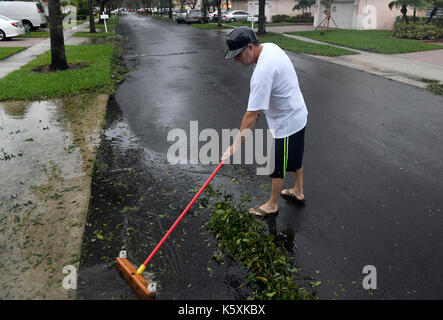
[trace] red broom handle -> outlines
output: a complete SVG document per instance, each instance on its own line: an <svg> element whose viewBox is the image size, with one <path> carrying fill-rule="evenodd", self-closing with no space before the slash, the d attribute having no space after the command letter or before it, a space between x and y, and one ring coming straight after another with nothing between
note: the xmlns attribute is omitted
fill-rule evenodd
<svg viewBox="0 0 443 320"><path fill-rule="evenodd" d="M225 163L222 160L216 168L212 173L208 179L191 201L178 218L163 238L157 245L155 248L143 264L146 267L165 241L180 222L183 218L187 212L205 189L210 182L222 166Z"/></svg>

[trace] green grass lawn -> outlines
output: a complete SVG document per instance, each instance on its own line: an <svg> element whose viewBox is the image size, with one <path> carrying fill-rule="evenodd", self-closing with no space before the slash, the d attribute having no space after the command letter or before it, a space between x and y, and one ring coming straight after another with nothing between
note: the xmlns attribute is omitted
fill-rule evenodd
<svg viewBox="0 0 443 320"><path fill-rule="evenodd" d="M87 37L96 38L112 36L116 34L115 32L109 32L109 30L107 34L103 29L102 33L101 31L97 31L96 33L84 32L77 32L72 35L75 37Z"/></svg>
<svg viewBox="0 0 443 320"><path fill-rule="evenodd" d="M50 65L51 56L49 51L38 57L21 68L9 74L0 80L0 100L31 100L52 98L64 96L74 95L82 92L100 90L102 92L111 92L114 84L112 77L111 62L113 57L114 47L107 45L78 45L76 46L65 46L67 58L69 64L78 63L83 63L88 65L80 69L46 73L39 73L31 71L40 66Z"/></svg>
<svg viewBox="0 0 443 320"><path fill-rule="evenodd" d="M26 49L28 48L26 47L0 47L0 60L3 60L14 54Z"/></svg>
<svg viewBox="0 0 443 320"><path fill-rule="evenodd" d="M76 21L75 23L71 22L72 23L63 23L63 28L66 29L70 29L75 27L84 23L86 21ZM49 25L48 23L48 27L49 29Z"/></svg>
<svg viewBox="0 0 443 320"><path fill-rule="evenodd" d="M33 38L48 37L50 36L49 32L45 31L32 31L31 30L30 35L25 35L17 37L19 38Z"/></svg>
<svg viewBox="0 0 443 320"><path fill-rule="evenodd" d="M287 34L297 35L328 43L375 53L388 54L395 54L429 50L442 49L442 47L438 45L411 40L403 39L391 38L392 31L376 30L329 30L322 35L320 31L312 31L288 32Z"/></svg>
<svg viewBox="0 0 443 320"><path fill-rule="evenodd" d="M31 31L30 35L25 35L18 37L21 38L32 38L49 37L50 35L49 31L43 31L37 30L39 31ZM76 24L72 23L71 24L65 23L63 23L63 26L64 30L70 29L79 25L85 22L83 21L77 21ZM47 28L49 28L49 23L48 26Z"/></svg>
<svg viewBox="0 0 443 320"><path fill-rule="evenodd" d="M276 44L285 50L306 54L326 56L334 56L347 55L358 54L356 52L344 49L334 47L326 45L322 45L308 42L302 41L284 36L276 33L268 33L264 36L258 37L259 41L262 43L271 42Z"/></svg>
<svg viewBox="0 0 443 320"><path fill-rule="evenodd" d="M107 22L107 25L108 31L112 29L113 30L115 29L118 19L119 18L110 18L112 19L107 19L106 24ZM104 24L100 24L96 23L94 24L96 29L105 29L105 25Z"/></svg>

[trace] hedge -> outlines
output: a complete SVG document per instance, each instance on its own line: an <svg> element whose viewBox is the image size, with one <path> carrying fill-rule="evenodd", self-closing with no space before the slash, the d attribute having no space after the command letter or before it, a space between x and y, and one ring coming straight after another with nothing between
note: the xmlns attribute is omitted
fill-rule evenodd
<svg viewBox="0 0 443 320"><path fill-rule="evenodd" d="M437 40L443 38L443 28L438 26L434 24L427 24L422 21L419 22L406 24L406 23L401 21L394 24L393 34L392 35L397 38L401 38L421 40Z"/></svg>
<svg viewBox="0 0 443 320"><path fill-rule="evenodd" d="M309 13L301 15L293 16L292 16L281 14L283 15L273 15L272 18L272 22L275 23L287 22L290 23L309 23L313 22L314 18L312 17L310 13Z"/></svg>

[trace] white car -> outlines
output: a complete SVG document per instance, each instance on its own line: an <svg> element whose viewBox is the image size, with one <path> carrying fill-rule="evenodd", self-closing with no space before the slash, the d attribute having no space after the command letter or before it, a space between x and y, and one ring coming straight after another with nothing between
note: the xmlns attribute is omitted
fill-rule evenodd
<svg viewBox="0 0 443 320"><path fill-rule="evenodd" d="M7 17L0 15L0 41L5 40L8 38L13 37L20 36L25 34L25 30L22 22L20 21L14 20Z"/></svg>
<svg viewBox="0 0 443 320"><path fill-rule="evenodd" d="M222 17L222 22L240 22L248 18L249 14L248 12L241 10L236 10L232 11L229 11L223 14Z"/></svg>
<svg viewBox="0 0 443 320"><path fill-rule="evenodd" d="M210 21L213 22L218 22L218 10L208 14L209 18ZM221 10L222 16L225 14L226 14L227 10Z"/></svg>
<svg viewBox="0 0 443 320"><path fill-rule="evenodd" d="M46 27L47 23L44 9L41 3L37 2L11 1L0 1L0 15L8 17L12 19L21 20L25 26L31 30L42 27Z"/></svg>

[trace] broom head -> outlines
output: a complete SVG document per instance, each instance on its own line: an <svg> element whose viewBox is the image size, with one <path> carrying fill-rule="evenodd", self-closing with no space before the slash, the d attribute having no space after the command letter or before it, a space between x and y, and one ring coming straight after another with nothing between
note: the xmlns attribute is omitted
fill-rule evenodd
<svg viewBox="0 0 443 320"><path fill-rule="evenodd" d="M118 257L116 265L117 270L121 276L133 290L139 299L148 300L155 299L156 291L149 291L148 289L149 283L141 274L137 274L137 271L130 261L127 259Z"/></svg>

